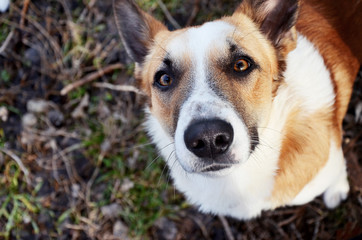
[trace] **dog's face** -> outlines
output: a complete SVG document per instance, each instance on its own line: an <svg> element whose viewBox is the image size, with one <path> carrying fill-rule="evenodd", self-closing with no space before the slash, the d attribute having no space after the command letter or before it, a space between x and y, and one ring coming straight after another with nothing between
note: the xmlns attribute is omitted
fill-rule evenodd
<svg viewBox="0 0 362 240"><path fill-rule="evenodd" d="M244 1L232 16L198 26L170 32L159 22L140 10L130 1L116 1L115 6L116 19L124 43L128 52L136 62L136 77L139 86L149 98L148 107L151 114L161 127L162 135L174 143L174 153L178 162L186 172L216 174L227 173L234 165L244 163L259 143L259 134L268 119L273 97L282 79L280 78L286 53L294 47L294 25L297 6L297 1L291 1L287 4L271 1ZM281 15L275 9L277 5L281 8L286 8L290 12L289 16Z"/></svg>

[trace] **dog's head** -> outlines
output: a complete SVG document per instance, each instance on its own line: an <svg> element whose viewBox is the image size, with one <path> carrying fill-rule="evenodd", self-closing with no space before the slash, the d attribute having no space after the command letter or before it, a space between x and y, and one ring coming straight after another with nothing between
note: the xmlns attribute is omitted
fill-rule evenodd
<svg viewBox="0 0 362 240"><path fill-rule="evenodd" d="M168 142L174 143L174 150L167 152L175 155L177 160L185 171L203 173L222 173L236 164L244 163L259 143L259 134L268 119L273 98L283 81L282 75L285 57L295 46L296 37L295 24L298 6L298 1L266 0L244 0L232 16L198 26L169 32L165 26L140 9L130 0L115 0L114 5L117 26L126 50L136 63L135 76L139 87L149 97L148 106L154 126L148 127L157 132L152 133L160 148L166 148Z"/></svg>

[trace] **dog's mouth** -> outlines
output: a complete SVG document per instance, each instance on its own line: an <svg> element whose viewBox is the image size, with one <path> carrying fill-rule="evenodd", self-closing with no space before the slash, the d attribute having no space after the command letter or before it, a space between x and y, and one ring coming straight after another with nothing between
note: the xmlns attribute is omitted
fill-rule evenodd
<svg viewBox="0 0 362 240"><path fill-rule="evenodd" d="M234 164L211 164L213 165L206 166L200 169L199 168L199 172L204 173L211 172L215 172L223 170L231 167Z"/></svg>

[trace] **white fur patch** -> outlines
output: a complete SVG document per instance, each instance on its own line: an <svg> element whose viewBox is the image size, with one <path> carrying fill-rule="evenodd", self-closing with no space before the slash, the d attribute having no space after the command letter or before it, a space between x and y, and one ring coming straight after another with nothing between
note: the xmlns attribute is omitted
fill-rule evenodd
<svg viewBox="0 0 362 240"><path fill-rule="evenodd" d="M298 45L296 49L288 54L287 61L287 68L284 75L287 82L296 95L302 98L303 102L301 103L304 109L308 111L308 113L312 113L321 109L325 109L333 105L335 99L333 86L330 79L330 74L325 65L323 59L311 42L307 40L304 36L298 34Z"/></svg>

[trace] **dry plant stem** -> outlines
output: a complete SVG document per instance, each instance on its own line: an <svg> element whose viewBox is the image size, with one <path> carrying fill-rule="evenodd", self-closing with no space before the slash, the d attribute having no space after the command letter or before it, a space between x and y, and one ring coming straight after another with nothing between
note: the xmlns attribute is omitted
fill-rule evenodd
<svg viewBox="0 0 362 240"><path fill-rule="evenodd" d="M170 22L176 29L180 29L181 27L177 22L172 16L165 5L162 1L163 0L157 0L157 2L159 5L161 9L164 13L166 17Z"/></svg>
<svg viewBox="0 0 362 240"><path fill-rule="evenodd" d="M282 221L278 223L278 226L281 227L285 225L287 225L293 222L298 216L296 214L292 216L291 217Z"/></svg>
<svg viewBox="0 0 362 240"><path fill-rule="evenodd" d="M188 26L192 25L200 9L200 0L195 0L193 8L190 16L187 21L186 26Z"/></svg>
<svg viewBox="0 0 362 240"><path fill-rule="evenodd" d="M290 226L295 235L296 239L301 240L303 240L303 237L302 237L300 232L298 230L295 224L296 223L292 223Z"/></svg>
<svg viewBox="0 0 362 240"><path fill-rule="evenodd" d="M218 215L218 217L220 220L223 226L228 240L233 240L235 239L233 235L232 236L232 232L228 223L225 217L224 217L220 215Z"/></svg>
<svg viewBox="0 0 362 240"><path fill-rule="evenodd" d="M98 158L95 170L93 172L91 177L87 183L86 186L86 190L85 197L86 205L88 208L90 201L91 189L94 182L99 173L100 169L99 166L100 166L102 162L104 157L104 153L101 153Z"/></svg>
<svg viewBox="0 0 362 240"><path fill-rule="evenodd" d="M100 83L94 83L93 86L100 88L106 88L111 90L120 91L129 92L133 92L142 95L144 95L144 93L140 91L140 90L133 86L127 85L115 85L108 83L102 82L98 82Z"/></svg>
<svg viewBox="0 0 362 240"><path fill-rule="evenodd" d="M23 15L26 20L30 23L38 30L39 30L39 33L44 36L45 39L47 39L57 59L62 59L62 51L60 46L41 24L34 20L32 18L25 15ZM61 70L62 69L65 68L61 65L62 63L62 61L57 61L57 66L59 66ZM18 8L14 7L14 9L16 12L20 12L20 10ZM24 26L22 28L21 24L19 28L23 30Z"/></svg>
<svg viewBox="0 0 362 240"><path fill-rule="evenodd" d="M192 216L191 215L192 220L197 224L200 229L202 234L204 238L204 239L208 240L212 240L211 239L209 235L206 227L200 219L196 217Z"/></svg>
<svg viewBox="0 0 362 240"><path fill-rule="evenodd" d="M8 150L4 148L0 147L0 151L1 151L10 157L18 164L19 168L23 171L25 179L28 185L31 185L31 182L29 177L29 173L28 169L24 166L21 159L10 150Z"/></svg>
<svg viewBox="0 0 362 240"><path fill-rule="evenodd" d="M62 55L62 51L60 46L54 39L40 23L25 15L24 14L24 18L28 20L45 38L46 39L47 39L53 48L53 51L61 57ZM25 26L21 26L20 24L20 29L21 29ZM20 11L20 10L15 8L16 11Z"/></svg>
<svg viewBox="0 0 362 240"><path fill-rule="evenodd" d="M117 64L110 65L103 68L98 71L87 75L81 79L75 82L68 85L61 90L61 95L65 95L69 93L71 91L85 84L95 80L100 77L111 72L112 72L117 69L121 69L125 66L124 65L120 63L115 63Z"/></svg>
<svg viewBox="0 0 362 240"><path fill-rule="evenodd" d="M30 0L25 0L23 6L21 13L20 28L22 29L24 26L26 15L27 11L29 6Z"/></svg>
<svg viewBox="0 0 362 240"><path fill-rule="evenodd" d="M7 47L11 40L14 34L14 30L12 30L8 35L7 37L0 48L0 55L6 56L5 55L4 53L7 48Z"/></svg>
<svg viewBox="0 0 362 240"><path fill-rule="evenodd" d="M276 229L281 236L285 239L287 239L287 235L285 231L273 220L271 219L267 219L266 222L267 222Z"/></svg>
<svg viewBox="0 0 362 240"><path fill-rule="evenodd" d="M61 182L59 177L58 170L56 162L56 159L55 154L57 150L56 148L56 144L55 141L51 141L50 144L53 151L52 158L52 162L51 160L52 165L52 169L54 178L59 184Z"/></svg>

